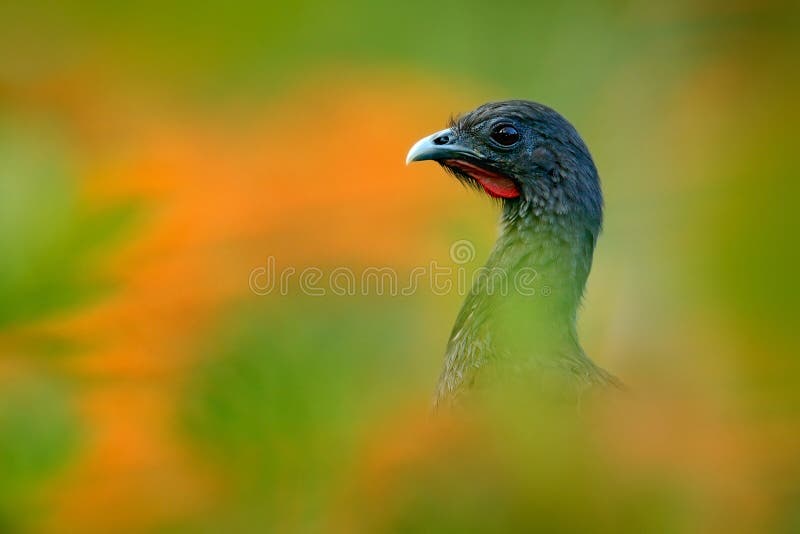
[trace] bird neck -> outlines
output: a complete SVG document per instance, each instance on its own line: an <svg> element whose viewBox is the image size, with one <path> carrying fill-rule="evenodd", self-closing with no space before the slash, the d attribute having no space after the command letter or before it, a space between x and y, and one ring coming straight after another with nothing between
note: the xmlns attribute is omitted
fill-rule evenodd
<svg viewBox="0 0 800 534"><path fill-rule="evenodd" d="M591 266L594 247L598 231L590 221L580 216L545 214L539 215L525 211L524 206L517 209L511 207L504 210L501 222L501 231L488 262L498 262L512 274L517 275L522 269L529 273L532 268L536 273L536 286L540 289L549 288L544 297L556 297L549 300L574 310L579 304Z"/></svg>
<svg viewBox="0 0 800 534"><path fill-rule="evenodd" d="M437 389L436 403L443 402L458 390L461 383L491 360L504 359L509 365L500 368L515 370L525 369L540 370L543 380L549 369L565 369L582 377L592 377L598 372L579 346L575 325L576 313L590 268L595 237L600 224L585 223L581 217L542 217L524 207L523 202L506 203L502 220L502 231L480 276L476 277L471 291L461 308L449 340L445 364ZM498 288L498 280L507 284Z"/></svg>
<svg viewBox="0 0 800 534"><path fill-rule="evenodd" d="M474 290L488 317L494 317L492 329L506 330L497 339L517 341L524 344L526 352L558 353L563 349L579 349L575 327L576 315L591 265L596 232L592 231L591 226L579 217L538 215L524 210L524 206L514 205L505 209L502 220L502 230L484 269L489 273L502 271L508 282L507 295L500 295L491 284L476 284Z"/></svg>

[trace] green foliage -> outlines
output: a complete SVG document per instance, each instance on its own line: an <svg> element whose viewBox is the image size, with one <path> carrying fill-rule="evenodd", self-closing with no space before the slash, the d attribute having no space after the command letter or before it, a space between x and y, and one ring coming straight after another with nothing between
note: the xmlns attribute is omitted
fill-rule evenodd
<svg viewBox="0 0 800 534"><path fill-rule="evenodd" d="M42 482L52 478L70 459L77 446L79 437L79 425L70 407L68 392L61 383L38 377L17 379L12 383L4 383L0 392L0 531L11 531L34 518L37 510L36 491Z"/></svg>
<svg viewBox="0 0 800 534"><path fill-rule="evenodd" d="M53 124L34 124L9 117L0 123L0 329L10 324L33 320L65 308L72 307L108 288L98 278L98 273L90 270L96 262L98 252L129 223L134 213L133 206L114 206L95 212L82 205L65 146L60 141Z"/></svg>
<svg viewBox="0 0 800 534"><path fill-rule="evenodd" d="M420 385L419 371L414 366L415 347L425 342L422 325L409 302L363 299L356 302L296 297L281 300L279 307L247 308L222 331L206 352L207 358L193 375L187 386L182 421L191 443L224 469L226 476L236 480L238 491L233 507L235 517L258 517L260 522L274 520L289 496L301 492L305 497L299 505L313 519L333 489L330 483L352 459L354 441L366 422Z"/></svg>

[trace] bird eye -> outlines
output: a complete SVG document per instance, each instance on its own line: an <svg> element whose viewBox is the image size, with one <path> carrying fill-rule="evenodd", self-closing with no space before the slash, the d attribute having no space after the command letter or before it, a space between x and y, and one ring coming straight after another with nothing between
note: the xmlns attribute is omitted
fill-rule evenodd
<svg viewBox="0 0 800 534"><path fill-rule="evenodd" d="M502 146L511 146L518 142L520 138L520 134L515 127L507 124L502 124L494 127L489 136L497 143Z"/></svg>

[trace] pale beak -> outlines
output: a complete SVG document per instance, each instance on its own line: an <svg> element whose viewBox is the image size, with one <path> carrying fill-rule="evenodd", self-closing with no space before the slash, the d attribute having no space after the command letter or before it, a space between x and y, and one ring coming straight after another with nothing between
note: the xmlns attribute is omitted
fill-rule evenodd
<svg viewBox="0 0 800 534"><path fill-rule="evenodd" d="M418 161L433 160L438 161L450 159L460 159L466 157L479 160L482 156L473 150L457 142L457 138L454 132L450 129L446 129L435 133L420 140L413 145L407 155L406 160L406 164Z"/></svg>

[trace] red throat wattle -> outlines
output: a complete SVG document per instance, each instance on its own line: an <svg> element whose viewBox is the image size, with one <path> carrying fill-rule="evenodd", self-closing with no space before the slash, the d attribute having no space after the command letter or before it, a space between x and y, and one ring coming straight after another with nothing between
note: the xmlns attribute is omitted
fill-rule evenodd
<svg viewBox="0 0 800 534"><path fill-rule="evenodd" d="M500 174L490 171L464 161L451 159L443 162L448 166L459 170L467 174L478 182L491 197L500 198L510 199L519 197L521 193L513 180Z"/></svg>

